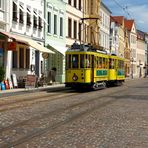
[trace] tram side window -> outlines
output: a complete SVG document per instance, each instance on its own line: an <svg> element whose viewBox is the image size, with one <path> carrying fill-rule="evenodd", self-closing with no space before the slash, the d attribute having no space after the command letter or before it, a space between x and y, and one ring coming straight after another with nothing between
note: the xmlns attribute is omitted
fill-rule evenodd
<svg viewBox="0 0 148 148"><path fill-rule="evenodd" d="M109 59L109 67L110 69L114 69L115 67L115 60L113 59Z"/></svg>
<svg viewBox="0 0 148 148"><path fill-rule="evenodd" d="M71 55L66 55L66 69L72 68L71 67Z"/></svg>
<svg viewBox="0 0 148 148"><path fill-rule="evenodd" d="M120 69L124 69L124 61L119 60L118 63L118 68Z"/></svg>
<svg viewBox="0 0 148 148"><path fill-rule="evenodd" d="M90 68L90 55L86 55L85 62L86 68Z"/></svg>
<svg viewBox="0 0 148 148"><path fill-rule="evenodd" d="M84 57L85 59L84 55L80 55L80 67L83 68L84 68Z"/></svg>
<svg viewBox="0 0 148 148"><path fill-rule="evenodd" d="M78 61L79 63L78 59L78 55L72 55L72 68L78 68Z"/></svg>
<svg viewBox="0 0 148 148"><path fill-rule="evenodd" d="M102 64L103 60L102 57L98 57L98 68L100 68L101 70L103 63Z"/></svg>

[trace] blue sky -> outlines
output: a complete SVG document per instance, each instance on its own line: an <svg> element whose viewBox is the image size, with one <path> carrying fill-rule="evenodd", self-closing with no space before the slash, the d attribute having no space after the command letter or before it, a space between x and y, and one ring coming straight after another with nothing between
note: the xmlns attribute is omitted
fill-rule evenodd
<svg viewBox="0 0 148 148"><path fill-rule="evenodd" d="M142 30L140 31L148 32L148 0L102 0L102 1L111 11L113 16L117 15L121 15L126 17L127 19L131 19L131 18L135 20L137 29Z"/></svg>

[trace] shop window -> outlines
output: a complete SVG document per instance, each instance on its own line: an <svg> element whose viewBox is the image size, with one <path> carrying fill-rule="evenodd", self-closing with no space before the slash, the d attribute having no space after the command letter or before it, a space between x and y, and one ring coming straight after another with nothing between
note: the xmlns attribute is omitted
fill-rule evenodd
<svg viewBox="0 0 148 148"><path fill-rule="evenodd" d="M13 17L13 21L17 22L17 18L18 20L17 15L17 6L15 2L13 2L13 13L12 11Z"/></svg>
<svg viewBox="0 0 148 148"><path fill-rule="evenodd" d="M26 68L29 69L30 63L30 49L26 49Z"/></svg>
<svg viewBox="0 0 148 148"><path fill-rule="evenodd" d="M0 67L3 67L4 65L4 42L0 42Z"/></svg>
<svg viewBox="0 0 148 148"><path fill-rule="evenodd" d="M24 68L24 48L20 48L19 51L19 68Z"/></svg>
<svg viewBox="0 0 148 148"><path fill-rule="evenodd" d="M12 65L13 68L17 68L17 61L18 63L17 56L18 52L17 51L13 51L12 60L13 60Z"/></svg>

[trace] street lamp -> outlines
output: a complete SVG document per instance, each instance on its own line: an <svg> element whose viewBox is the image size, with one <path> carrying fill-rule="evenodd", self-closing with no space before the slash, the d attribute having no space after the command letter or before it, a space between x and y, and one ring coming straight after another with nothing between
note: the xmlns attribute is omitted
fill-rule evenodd
<svg viewBox="0 0 148 148"><path fill-rule="evenodd" d="M131 77L133 80L133 67L134 69L133 65L134 59L132 56L131 60L132 64L131 65Z"/></svg>

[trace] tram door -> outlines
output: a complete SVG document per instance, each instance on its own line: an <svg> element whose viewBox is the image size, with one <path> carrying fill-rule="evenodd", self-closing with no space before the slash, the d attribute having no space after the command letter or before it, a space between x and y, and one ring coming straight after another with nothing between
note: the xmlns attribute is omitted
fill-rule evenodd
<svg viewBox="0 0 148 148"><path fill-rule="evenodd" d="M94 82L94 67L95 63L94 60L95 62L94 55L91 55L91 66L92 64L91 69L91 82Z"/></svg>

